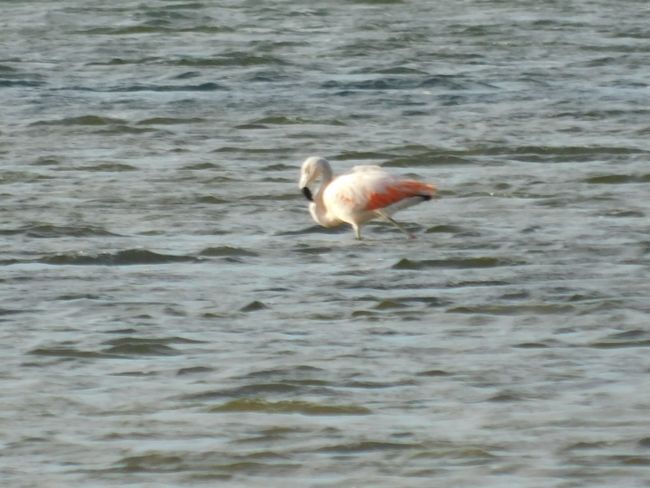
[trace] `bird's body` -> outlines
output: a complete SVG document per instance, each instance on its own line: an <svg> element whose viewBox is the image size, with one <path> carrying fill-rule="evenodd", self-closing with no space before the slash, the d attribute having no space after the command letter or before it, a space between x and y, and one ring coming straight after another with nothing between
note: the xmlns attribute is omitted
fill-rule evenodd
<svg viewBox="0 0 650 488"><path fill-rule="evenodd" d="M352 224L357 239L361 239L360 230L361 225L373 219L381 218L389 221L408 234L390 215L396 211L432 198L436 190L435 186L414 180L392 175L379 166L355 166L351 172L334 177L328 160L317 157L309 157L302 165L299 185L306 197L310 200L309 209L314 221L325 227L332 227L345 223ZM314 195L307 185L322 176L321 185Z"/></svg>

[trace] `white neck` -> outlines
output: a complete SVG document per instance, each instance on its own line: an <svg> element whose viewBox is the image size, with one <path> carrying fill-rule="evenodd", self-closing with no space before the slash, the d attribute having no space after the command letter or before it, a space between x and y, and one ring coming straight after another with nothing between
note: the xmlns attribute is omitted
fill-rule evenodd
<svg viewBox="0 0 650 488"><path fill-rule="evenodd" d="M309 205L310 213L316 222L325 227L331 227L341 223L342 222L330 214L324 203L323 196L324 191L333 179L333 175L332 170L329 164L326 160L321 160L319 167L322 179L321 183L313 198L313 202Z"/></svg>

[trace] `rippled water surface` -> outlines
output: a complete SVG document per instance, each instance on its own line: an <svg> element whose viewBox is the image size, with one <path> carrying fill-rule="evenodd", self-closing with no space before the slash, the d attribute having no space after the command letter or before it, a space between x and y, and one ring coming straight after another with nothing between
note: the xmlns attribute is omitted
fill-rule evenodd
<svg viewBox="0 0 650 488"><path fill-rule="evenodd" d="M550 2L469 0L433 2L423 0L123 2L1 1L0 34L0 287L0 330L4 359L0 374L0 485L11 487L165 486L458 487L650 487L650 199L650 6L644 0ZM397 216L418 238L410 241L388 224L368 224L363 241L354 241L351 229L327 230L314 226L297 186L299 164L313 153L328 157L339 172L358 164L375 164L440 186L440 198L407 210Z"/></svg>

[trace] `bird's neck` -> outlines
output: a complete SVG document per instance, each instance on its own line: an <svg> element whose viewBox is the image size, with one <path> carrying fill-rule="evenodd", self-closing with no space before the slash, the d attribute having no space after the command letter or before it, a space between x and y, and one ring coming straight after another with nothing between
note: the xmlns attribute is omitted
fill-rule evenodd
<svg viewBox="0 0 650 488"><path fill-rule="evenodd" d="M321 181L319 187L314 196L314 200L319 206L323 206L323 196L324 192L327 187L331 182L333 178L332 168L327 164L320 165L320 173Z"/></svg>
<svg viewBox="0 0 650 488"><path fill-rule="evenodd" d="M332 172L328 167L322 174L322 182L313 197L313 201L310 205L310 212L315 221L320 225L327 227L331 227L341 223L338 219L331 214L325 205L323 196L325 190L332 180Z"/></svg>
<svg viewBox="0 0 650 488"><path fill-rule="evenodd" d="M322 188L327 185L332 181L333 177L333 175L331 167L327 164L321 166L321 171L322 181L321 188Z"/></svg>

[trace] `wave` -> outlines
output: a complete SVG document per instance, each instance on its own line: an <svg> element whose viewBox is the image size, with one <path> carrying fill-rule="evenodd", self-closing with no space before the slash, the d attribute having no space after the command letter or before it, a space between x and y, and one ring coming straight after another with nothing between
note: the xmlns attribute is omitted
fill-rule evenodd
<svg viewBox="0 0 650 488"><path fill-rule="evenodd" d="M73 125L90 126L103 126L121 124L125 124L128 122L123 119L113 118L91 114L89 115L84 115L52 120L46 120L34 122L30 124L31 126L50 125L56 125L69 126Z"/></svg>
<svg viewBox="0 0 650 488"><path fill-rule="evenodd" d="M616 174L611 174L607 175L602 175L591 177L584 180L586 183L593 184L616 184L639 183L650 183L650 174L640 175Z"/></svg>
<svg viewBox="0 0 650 488"><path fill-rule="evenodd" d="M186 262L190 263L202 261L201 259L194 256L186 255L177 255L163 254L143 249L132 249L116 252L108 252L96 254L88 254L81 252L58 253L44 256L34 259L20 260L22 259L10 259L0 260L0 265L5 265L26 264L35 263L58 266L76 265L97 266L151 265L168 264Z"/></svg>
<svg viewBox="0 0 650 488"><path fill-rule="evenodd" d="M646 330L638 329L633 329L608 335L589 344L588 347L603 349L625 348L636 347L646 347L650 346L650 334Z"/></svg>
<svg viewBox="0 0 650 488"><path fill-rule="evenodd" d="M211 408L210 412L221 413L229 413L254 412L270 414L288 414L299 413L305 415L365 415L371 413L370 410L364 407L353 405L332 405L296 400L269 401L262 399L253 399L241 399L233 400L221 405Z"/></svg>
<svg viewBox="0 0 650 488"><path fill-rule="evenodd" d="M161 355L175 355L180 354L180 351L170 346L170 344L194 344L202 342L181 337L146 338L130 337L126 337L107 341L103 344L109 347L102 352L105 354L121 356L138 356Z"/></svg>
<svg viewBox="0 0 650 488"><path fill-rule="evenodd" d="M400 167L443 165L454 165L475 164L475 159L487 156L498 156L524 162L577 162L592 161L603 156L623 156L633 154L647 154L647 151L636 148L619 146L480 146L457 150L451 150L416 144L409 144L384 148L375 151L361 152L343 152L335 158L342 160L365 160L384 161L383 166ZM649 174L640 178L650 178Z"/></svg>
<svg viewBox="0 0 650 488"><path fill-rule="evenodd" d="M155 118L150 118L139 121L136 125L173 125L180 124L201 123L206 121L206 119L194 117L190 118L166 117L153 117Z"/></svg>
<svg viewBox="0 0 650 488"><path fill-rule="evenodd" d="M194 340L173 336L175 337L150 338L128 337L111 340L102 343L106 346L103 350L93 351L85 350L70 346L63 346L59 345L43 347L38 347L28 352L31 355L56 357L70 359L111 359L135 356L172 355L180 354L180 351L170 346L170 344L192 344L201 343L201 341Z"/></svg>
<svg viewBox="0 0 650 488"><path fill-rule="evenodd" d="M139 92L143 91L164 92L189 91L207 91L226 90L226 87L217 83L210 82L194 85L151 85L137 84L120 87L115 87L97 91L114 92Z"/></svg>
<svg viewBox="0 0 650 488"><path fill-rule="evenodd" d="M258 254L256 253L242 248L229 246L221 246L217 247L211 247L204 249L200 252L200 256L218 257L249 256L258 256Z"/></svg>
<svg viewBox="0 0 650 488"><path fill-rule="evenodd" d="M355 81L327 80L319 86L324 89L330 89L347 91L386 90L439 89L445 91L457 91L494 89L495 87L486 83L479 82L469 79L465 76L449 75L421 76L389 76L379 77Z"/></svg>
<svg viewBox="0 0 650 488"><path fill-rule="evenodd" d="M465 258L458 258L427 260L413 260L406 258L400 260L392 266L393 269L412 270L416 270L430 268L453 268L460 269L487 268L507 266L514 266L523 264L524 262L509 258L482 256L483 257Z"/></svg>
<svg viewBox="0 0 650 488"><path fill-rule="evenodd" d="M155 25L144 23L135 25L120 27L98 27L89 29L79 30L73 33L80 35L102 35L109 36L113 35L117 36L162 33L179 33L183 32L211 34L233 32L233 27L214 25L198 25L190 27L172 27L161 25Z"/></svg>
<svg viewBox="0 0 650 488"><path fill-rule="evenodd" d="M23 87L39 87L44 85L45 83L41 81L27 80L14 80L0 79L0 88Z"/></svg>
<svg viewBox="0 0 650 488"><path fill-rule="evenodd" d="M43 224L32 224L15 229L8 229L0 230L0 235L24 235L28 237L39 238L83 237L117 236L117 234L112 233L101 227L88 225L79 226Z"/></svg>
<svg viewBox="0 0 650 488"><path fill-rule="evenodd" d="M184 262L194 262L199 260L196 257L184 255L176 255L162 254L143 249L131 249L112 253L102 253L95 255L88 255L81 253L73 253L57 254L42 258L37 261L44 264L59 265L138 265L161 264Z"/></svg>

